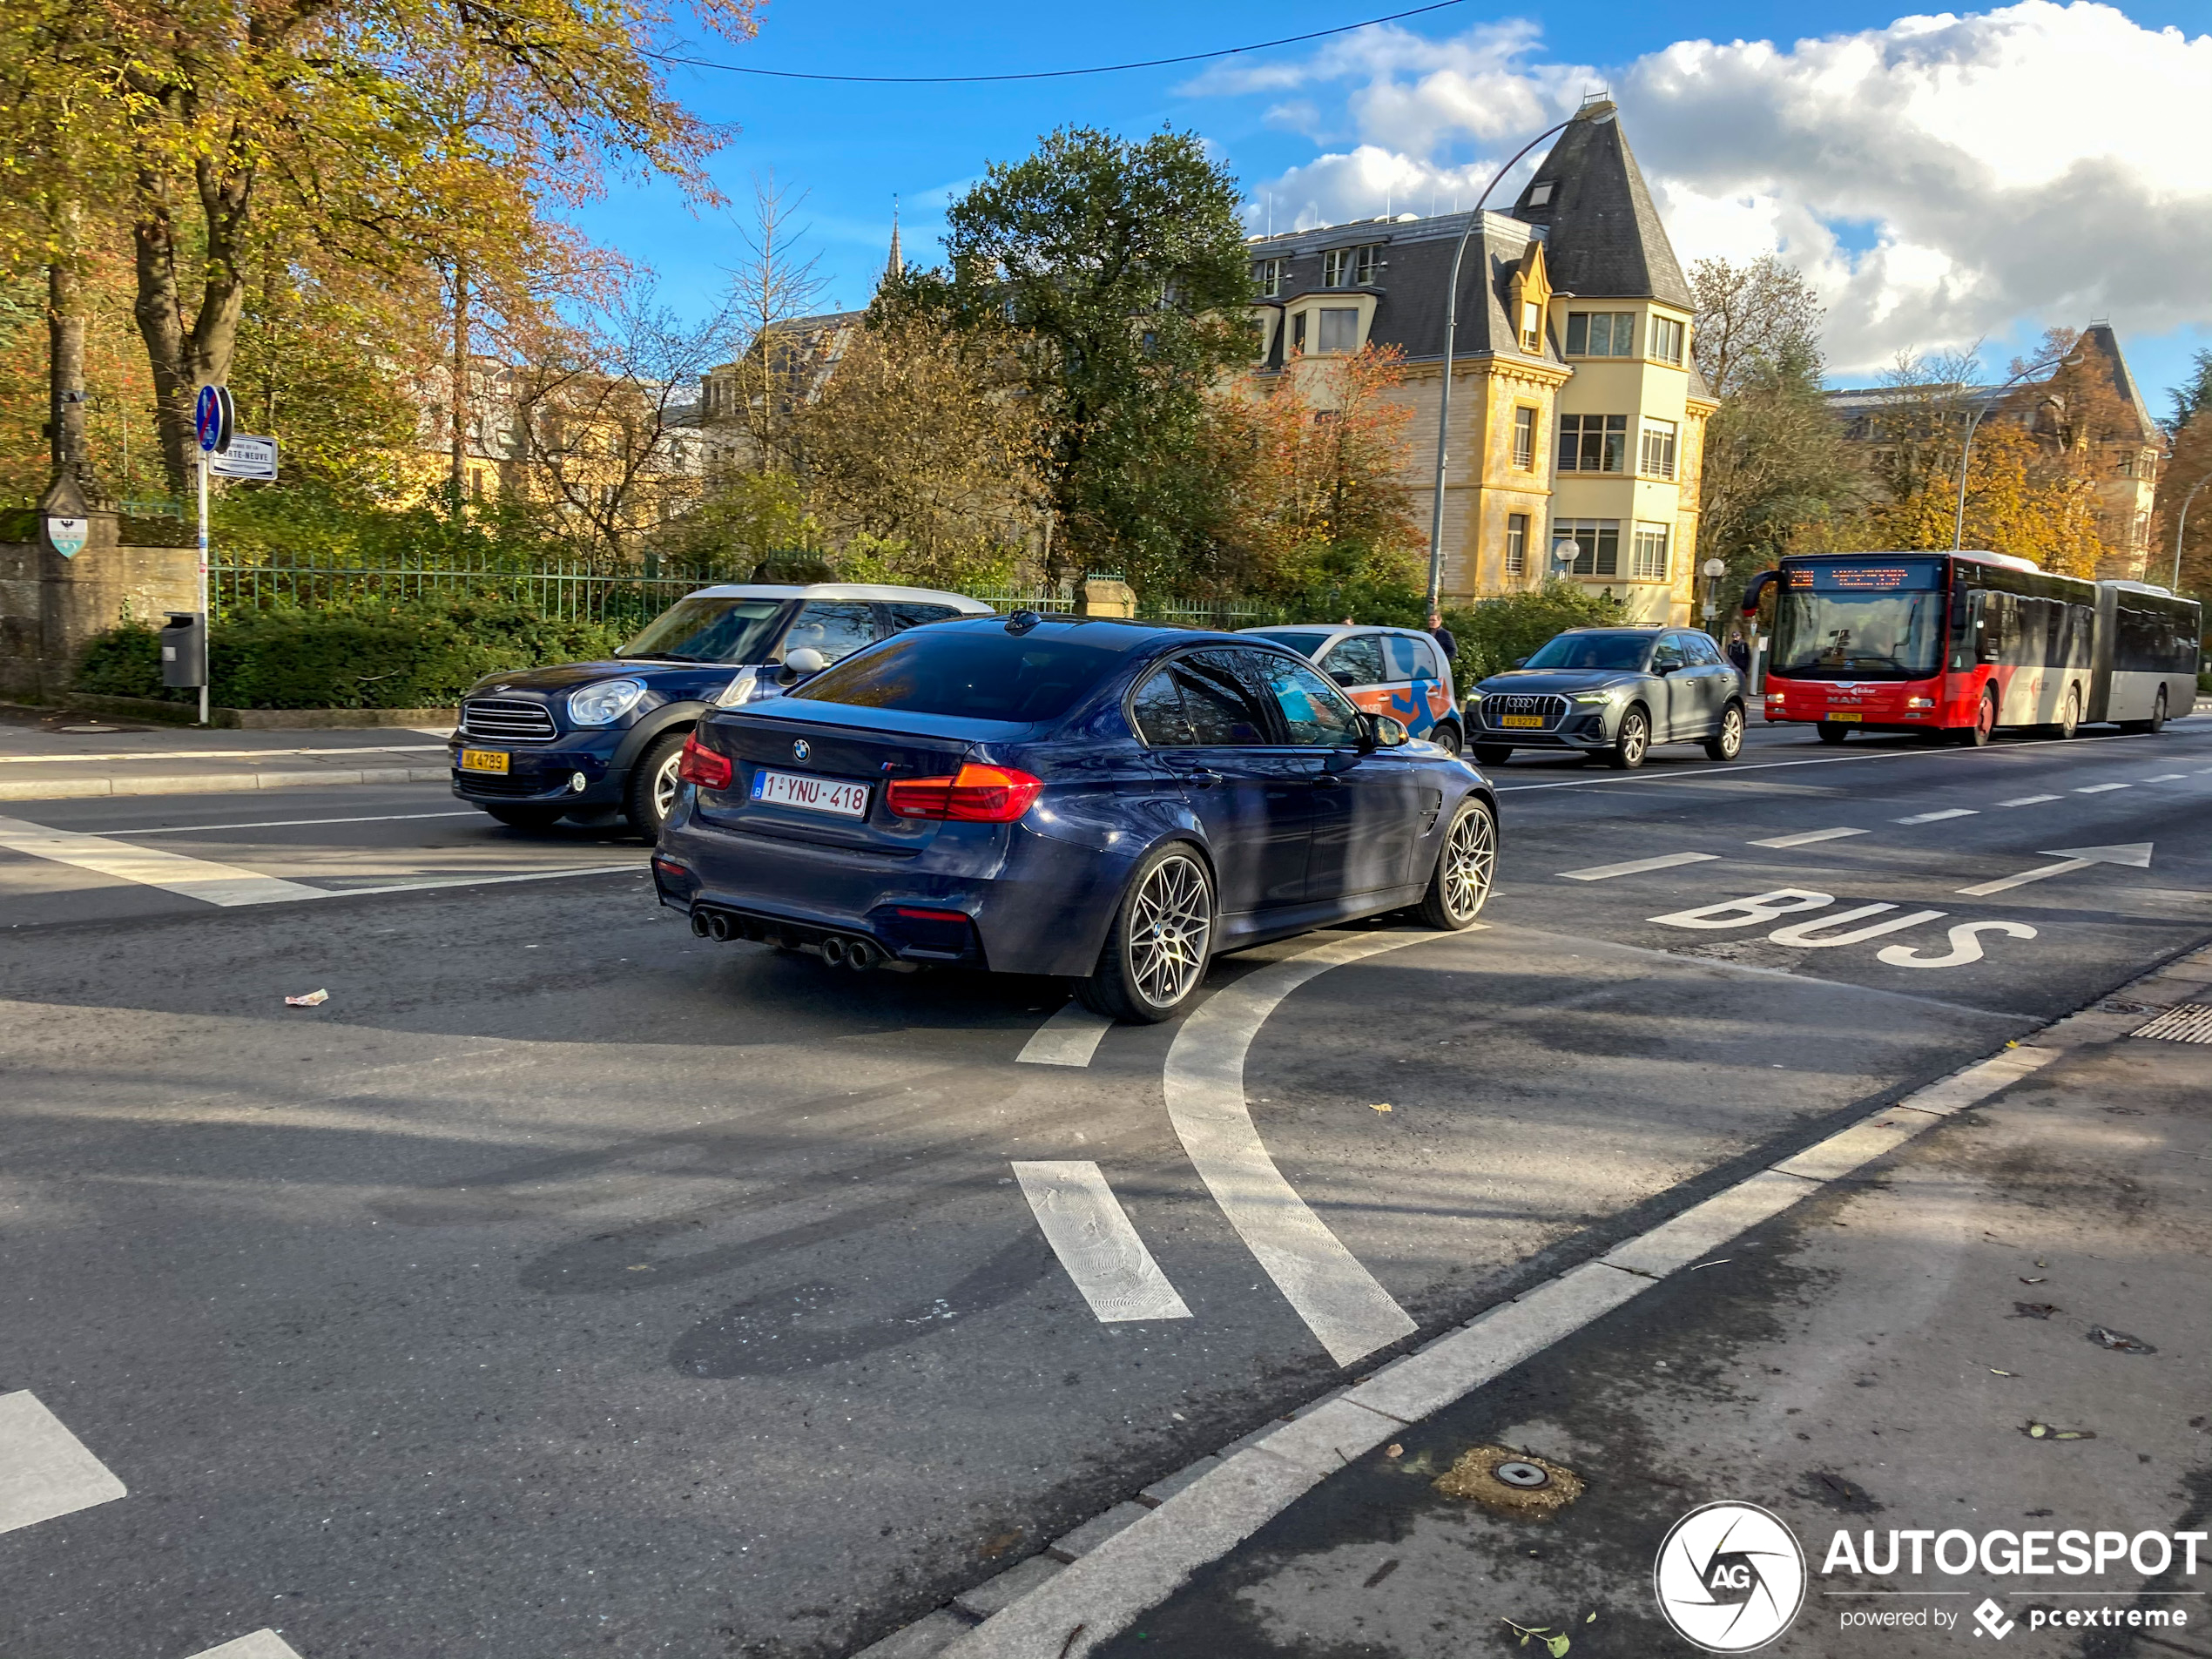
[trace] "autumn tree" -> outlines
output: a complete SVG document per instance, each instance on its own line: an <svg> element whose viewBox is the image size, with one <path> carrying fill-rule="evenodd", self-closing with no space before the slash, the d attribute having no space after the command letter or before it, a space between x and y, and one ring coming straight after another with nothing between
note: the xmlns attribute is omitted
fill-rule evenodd
<svg viewBox="0 0 2212 1659"><path fill-rule="evenodd" d="M2212 597L2212 408L2199 412L2177 431L2160 475L2146 580L2163 584L2174 579L2179 545L2179 590L2202 598Z"/></svg>
<svg viewBox="0 0 2212 1659"><path fill-rule="evenodd" d="M1820 329L1825 311L1800 271L1769 252L1741 266L1716 257L1697 261L1690 274L1695 309L1691 354L1712 395L1724 400L1752 379L1770 378L1781 364L1811 365L1817 379L1820 361Z"/></svg>
<svg viewBox="0 0 2212 1659"><path fill-rule="evenodd" d="M1255 346L1246 311L1252 296L1237 183L1194 134L1163 132L1137 142L1086 127L1053 132L1023 161L997 165L948 212L949 272L910 273L900 292L968 327L1008 326L1027 337L1018 361L1044 440L1044 477L1056 522L1052 574L1115 568L1145 592L1183 592L1196 579L1188 564L1211 524L1212 487L1201 462L1205 396L1227 372L1250 363Z"/></svg>
<svg viewBox="0 0 2212 1659"><path fill-rule="evenodd" d="M728 307L730 334L738 348L726 381L732 408L714 411L713 421L738 440L737 448L752 469L786 471L791 464L789 434L812 388L798 382L806 367L802 345L787 335L788 325L813 312L828 286L819 269L819 256L806 246L806 227L795 222L807 198L777 179L772 171L753 177L750 221L740 227L741 256L732 271Z"/></svg>
<svg viewBox="0 0 2212 1659"><path fill-rule="evenodd" d="M1006 577L1021 550L1038 543L1045 487L1035 414L1023 393L1013 341L1002 329L953 327L928 313L886 307L856 334L821 395L798 412L793 435L815 516L833 543L885 577L949 589Z"/></svg>

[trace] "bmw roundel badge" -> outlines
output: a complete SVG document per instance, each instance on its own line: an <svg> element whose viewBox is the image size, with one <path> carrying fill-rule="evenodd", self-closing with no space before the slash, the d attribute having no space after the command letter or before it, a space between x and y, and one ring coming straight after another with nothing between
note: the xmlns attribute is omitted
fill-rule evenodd
<svg viewBox="0 0 2212 1659"><path fill-rule="evenodd" d="M803 762L808 759L810 752L810 746L805 739L797 739L792 743L792 756L795 760Z"/></svg>

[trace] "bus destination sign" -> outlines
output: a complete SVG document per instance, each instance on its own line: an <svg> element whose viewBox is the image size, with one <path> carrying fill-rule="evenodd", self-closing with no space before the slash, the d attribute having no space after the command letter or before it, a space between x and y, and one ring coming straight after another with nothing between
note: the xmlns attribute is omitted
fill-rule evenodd
<svg viewBox="0 0 2212 1659"><path fill-rule="evenodd" d="M1851 592L1883 592L1934 590L1940 586L1940 564L1933 559L1879 564L1820 562L1790 567L1787 573L1789 589Z"/></svg>

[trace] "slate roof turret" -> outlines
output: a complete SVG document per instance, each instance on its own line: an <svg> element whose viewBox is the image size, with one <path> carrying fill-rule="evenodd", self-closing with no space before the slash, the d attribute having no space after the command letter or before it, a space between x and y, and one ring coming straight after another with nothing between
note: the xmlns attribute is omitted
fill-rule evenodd
<svg viewBox="0 0 2212 1659"><path fill-rule="evenodd" d="M1559 290L1589 298L1647 298L1694 310L1692 294L1617 118L1616 106L1603 100L1586 105L1556 141L1512 209L1513 216L1544 229L1551 280Z"/></svg>

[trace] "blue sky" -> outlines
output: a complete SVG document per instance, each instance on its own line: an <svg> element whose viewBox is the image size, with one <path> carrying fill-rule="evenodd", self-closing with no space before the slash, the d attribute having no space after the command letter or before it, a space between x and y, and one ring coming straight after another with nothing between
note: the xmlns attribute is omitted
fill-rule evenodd
<svg viewBox="0 0 2212 1659"><path fill-rule="evenodd" d="M1202 133L1277 226L1443 206L1594 86L1611 88L1683 260L1777 246L1816 278L1831 306L1831 360L1844 379L1885 362L1898 349L1987 340L1985 358L1998 362L2053 324L2110 317L2157 408L2192 351L2212 339L2212 51L2202 6L2022 3L1934 17L1860 3L1706 5L1694 11L1570 0L1536 10L1465 4L1361 34L1205 66L989 86L853 86L678 70L671 88L705 117L738 129L712 169L740 212L756 171L810 193L800 216L831 284L823 307L864 303L883 259L895 192L909 258L932 256L945 204L991 161L1017 158L1052 126L1081 122L1136 135L1169 125ZM750 45L699 35L696 55L765 68L872 74L956 74L1052 68L1210 49L1353 23L1391 9L1388 0L1179 6L1148 0L1082 13L988 0L950 10L863 0L769 0ZM730 217L691 210L666 188L619 186L582 216L589 232L656 268L679 307L701 311L742 253Z"/></svg>

